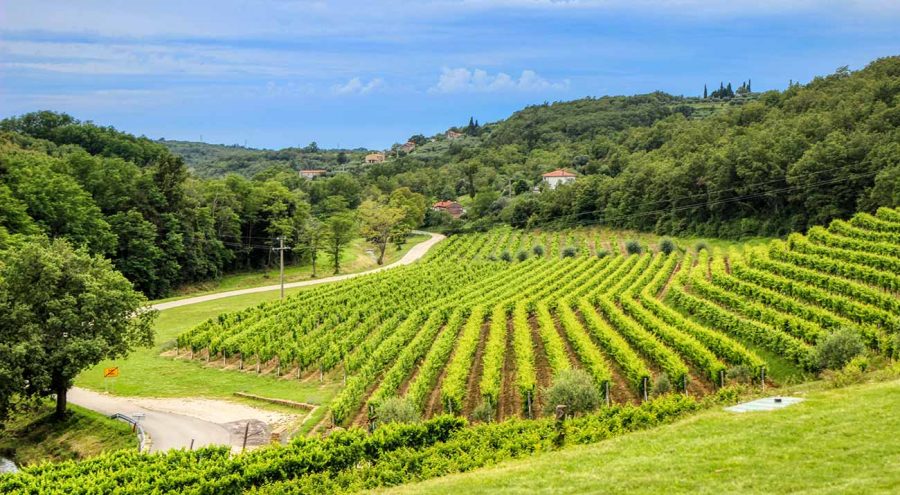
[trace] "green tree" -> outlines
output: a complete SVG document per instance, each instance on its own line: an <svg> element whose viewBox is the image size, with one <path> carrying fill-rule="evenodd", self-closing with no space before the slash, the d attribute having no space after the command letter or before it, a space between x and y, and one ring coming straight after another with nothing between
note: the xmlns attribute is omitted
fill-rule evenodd
<svg viewBox="0 0 900 495"><path fill-rule="evenodd" d="M370 200L366 200L359 206L358 213L360 224L360 232L367 241L372 243L378 251L377 265L382 265L386 248L393 235L396 235L396 227L404 220L404 211L400 208L393 207Z"/></svg>
<svg viewBox="0 0 900 495"><path fill-rule="evenodd" d="M315 217L311 216L306 219L301 229L301 233L298 248L300 254L310 260L312 269L312 278L317 277L317 262L319 253L325 241L326 233L326 225Z"/></svg>
<svg viewBox="0 0 900 495"><path fill-rule="evenodd" d="M325 234L324 238L327 249L333 260L334 274L340 273L340 262L343 251L349 243L357 234L357 227L356 220L351 212L342 212L329 217L325 222Z"/></svg>
<svg viewBox="0 0 900 495"><path fill-rule="evenodd" d="M113 268L109 261L80 249L73 249L66 240L39 238L6 256L5 262L0 269L0 349L28 349L27 359L15 361L14 379L24 385L19 391L25 396L42 396L56 394L56 416L63 417L67 407L67 392L79 372L104 360L125 357L134 347L153 345L152 324L158 312L146 309L147 298L134 290L130 282ZM4 401L0 409L5 409L10 404Z"/></svg>

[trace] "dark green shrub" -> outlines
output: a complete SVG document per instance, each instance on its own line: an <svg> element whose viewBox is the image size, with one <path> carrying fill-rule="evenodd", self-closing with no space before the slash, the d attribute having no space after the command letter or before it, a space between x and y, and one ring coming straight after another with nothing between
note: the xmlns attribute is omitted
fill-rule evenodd
<svg viewBox="0 0 900 495"><path fill-rule="evenodd" d="M635 240L631 240L626 243L626 250L628 254L642 254L643 250L642 246Z"/></svg>
<svg viewBox="0 0 900 495"><path fill-rule="evenodd" d="M409 401L405 399L397 397L393 397L386 400L376 408L376 415L378 426L393 423L418 423L421 419L417 408Z"/></svg>
<svg viewBox="0 0 900 495"><path fill-rule="evenodd" d="M815 346L815 351L819 367L823 369L837 370L842 368L855 357L861 354L865 351L865 345L861 337L858 332L850 328L842 328L820 337Z"/></svg>
<svg viewBox="0 0 900 495"><path fill-rule="evenodd" d="M654 382L650 393L654 396L659 396L664 395L672 391L672 384L667 374L665 373L661 373Z"/></svg>
<svg viewBox="0 0 900 495"><path fill-rule="evenodd" d="M737 365L728 369L726 373L726 378L730 381L742 384L748 384L752 382L753 378L753 372L747 365Z"/></svg>
<svg viewBox="0 0 900 495"><path fill-rule="evenodd" d="M667 255L672 253L676 249L676 245L672 240L668 238L663 238L659 243L659 250L663 253Z"/></svg>
<svg viewBox="0 0 900 495"><path fill-rule="evenodd" d="M567 247L563 248L561 253L562 257L566 258L571 257L575 257L577 253L577 248L573 246L565 246Z"/></svg>
<svg viewBox="0 0 900 495"><path fill-rule="evenodd" d="M489 401L485 400L480 403L472 412L472 418L474 422L489 423L494 421L495 412L493 407Z"/></svg>
<svg viewBox="0 0 900 495"><path fill-rule="evenodd" d="M699 253L703 250L709 251L709 247L706 242L701 241L697 243L696 243L694 247L695 251Z"/></svg>
<svg viewBox="0 0 900 495"><path fill-rule="evenodd" d="M557 405L566 405L568 414L573 415L583 414L596 409L601 401L600 394L591 376L583 370L573 369L560 372L554 379L552 384L545 392L546 400L545 413L550 415L554 412Z"/></svg>
<svg viewBox="0 0 900 495"><path fill-rule="evenodd" d="M492 254L491 254L487 256L487 260L490 261L497 261L498 259L496 255Z"/></svg>
<svg viewBox="0 0 900 495"><path fill-rule="evenodd" d="M596 252L596 256L601 259L606 257L610 255L610 252L606 249L600 249Z"/></svg>
<svg viewBox="0 0 900 495"><path fill-rule="evenodd" d="M543 246L539 245L535 245L532 249L532 253L533 252L535 256L540 257L544 255L544 250Z"/></svg>
<svg viewBox="0 0 900 495"><path fill-rule="evenodd" d="M509 251L504 250L500 255L500 259L504 261L509 262L513 259Z"/></svg>
<svg viewBox="0 0 900 495"><path fill-rule="evenodd" d="M521 262L526 260L529 256L527 251L523 250L520 250L517 254L516 256L517 260Z"/></svg>

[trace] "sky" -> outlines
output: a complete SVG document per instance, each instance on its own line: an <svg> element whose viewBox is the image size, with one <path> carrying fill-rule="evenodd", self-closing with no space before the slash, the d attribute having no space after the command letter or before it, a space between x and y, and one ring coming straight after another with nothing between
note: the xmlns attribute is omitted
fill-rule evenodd
<svg viewBox="0 0 900 495"><path fill-rule="evenodd" d="M54 110L147 137L276 148L318 143L320 147L385 148L418 133L432 135L475 118L484 123L499 120L528 105L593 96L635 94L660 90L679 95L700 95L705 83L712 89L722 81L736 84L751 78L754 91L785 88L790 80L805 82L845 65L855 70L880 57L900 54L900 0L446 0L442 1L170 0L0 0L0 118L38 110Z"/></svg>

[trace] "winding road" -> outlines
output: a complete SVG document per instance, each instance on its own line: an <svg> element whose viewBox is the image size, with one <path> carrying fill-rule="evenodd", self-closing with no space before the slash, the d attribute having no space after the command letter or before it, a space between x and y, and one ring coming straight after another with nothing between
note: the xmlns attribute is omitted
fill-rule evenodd
<svg viewBox="0 0 900 495"><path fill-rule="evenodd" d="M413 231L413 233L432 236L431 238L413 246L399 261L370 270L353 273L284 284L285 289L309 286L345 280L352 278L385 270L399 266L411 264L425 255L431 247L445 238L442 234L420 231ZM216 293L159 303L151 306L153 309L162 310L230 297L248 294L280 290L280 284Z"/></svg>
<svg viewBox="0 0 900 495"><path fill-rule="evenodd" d="M140 422L145 431L152 438L151 451L163 451L171 449L188 448L193 444L194 448L210 445L230 445L238 448L242 439L230 432L226 425L182 414L145 407L136 404L137 399L100 393L76 387L72 387L67 396L70 403L107 415L119 413L131 416L138 412L144 415ZM414 246L399 260L393 263L367 271L285 284L285 288L301 287L340 281L413 263L421 258L437 243L446 238L444 235L429 232L415 231L415 233L428 235L432 237ZM193 297L160 303L152 306L155 310L163 310L241 295L262 292L280 290L281 285L270 285ZM247 417L241 419L259 422L259 418Z"/></svg>

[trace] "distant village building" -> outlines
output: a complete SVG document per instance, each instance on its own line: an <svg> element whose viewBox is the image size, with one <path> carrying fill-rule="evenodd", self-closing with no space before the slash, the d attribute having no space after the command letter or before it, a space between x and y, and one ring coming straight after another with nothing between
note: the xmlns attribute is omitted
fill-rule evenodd
<svg viewBox="0 0 900 495"><path fill-rule="evenodd" d="M307 170L300 170L299 173L300 177L307 179L313 179L320 176L324 175L327 171L323 169L311 169Z"/></svg>
<svg viewBox="0 0 900 495"><path fill-rule="evenodd" d="M465 211L461 205L457 202L448 200L434 203L432 207L433 211L444 211L450 214L454 218L459 218Z"/></svg>
<svg viewBox="0 0 900 495"><path fill-rule="evenodd" d="M365 163L370 164L381 163L385 161L385 154L381 152L376 152L374 153L370 153L365 156Z"/></svg>
<svg viewBox="0 0 900 495"><path fill-rule="evenodd" d="M563 169L558 169L542 175L543 180L551 190L562 184L567 184L575 181L577 176L573 173Z"/></svg>
<svg viewBox="0 0 900 495"><path fill-rule="evenodd" d="M458 139L463 137L462 133L450 130L446 131L445 136L447 139L452 140Z"/></svg>
<svg viewBox="0 0 900 495"><path fill-rule="evenodd" d="M409 153L413 151L416 147L415 143L411 141L407 142L401 146L401 148L404 152Z"/></svg>

